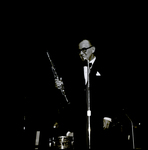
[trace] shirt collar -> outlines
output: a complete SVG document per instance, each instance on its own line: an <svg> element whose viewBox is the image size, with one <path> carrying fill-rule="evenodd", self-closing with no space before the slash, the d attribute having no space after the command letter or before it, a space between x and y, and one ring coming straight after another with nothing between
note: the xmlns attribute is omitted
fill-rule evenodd
<svg viewBox="0 0 148 150"><path fill-rule="evenodd" d="M91 64L93 65L96 59L96 55L89 63L93 63Z"/></svg>

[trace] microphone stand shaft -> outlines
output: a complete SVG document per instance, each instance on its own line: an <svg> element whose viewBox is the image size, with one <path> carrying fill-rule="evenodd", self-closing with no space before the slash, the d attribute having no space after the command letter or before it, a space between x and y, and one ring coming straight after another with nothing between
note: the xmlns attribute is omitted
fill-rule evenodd
<svg viewBox="0 0 148 150"><path fill-rule="evenodd" d="M135 149L135 145L134 134L134 128L133 123L130 117L126 114L125 114L130 121L131 123L132 135L132 141L133 149Z"/></svg>
<svg viewBox="0 0 148 150"><path fill-rule="evenodd" d="M87 108L87 129L86 134L87 132L87 138L86 136L87 140L86 138L87 142L87 148L90 149L91 149L91 119L90 121L91 117L90 100L90 80L89 73L90 75L89 61L86 62L88 62L87 73L87 89L86 94Z"/></svg>

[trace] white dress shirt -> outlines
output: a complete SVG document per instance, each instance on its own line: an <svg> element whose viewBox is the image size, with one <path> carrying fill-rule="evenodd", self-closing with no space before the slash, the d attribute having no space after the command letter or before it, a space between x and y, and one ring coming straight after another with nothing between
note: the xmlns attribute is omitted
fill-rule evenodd
<svg viewBox="0 0 148 150"><path fill-rule="evenodd" d="M87 66L84 66L84 73L85 85L87 84ZM88 63L91 63L92 64L90 68L90 70L91 70L94 63L96 59L96 57L93 58L95 59L93 59Z"/></svg>

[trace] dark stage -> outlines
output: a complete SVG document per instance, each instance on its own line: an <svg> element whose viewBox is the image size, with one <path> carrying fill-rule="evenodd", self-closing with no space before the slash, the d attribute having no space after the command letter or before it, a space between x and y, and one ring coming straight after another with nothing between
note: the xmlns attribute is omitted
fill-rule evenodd
<svg viewBox="0 0 148 150"><path fill-rule="evenodd" d="M69 149L75 149L85 147L85 133L80 129L85 130L86 113L83 107L85 107L85 98L80 97L82 89L84 93L84 89L80 88L83 83L80 77L81 68L79 69L81 62L79 55L78 43L84 39L89 39L96 48L95 55L98 61L98 70L101 74L99 84L95 87L99 91L96 93L92 90L90 95L97 94L95 101L92 102L92 147L103 149L113 148L116 149L133 149L132 129L134 133L134 143L135 149L142 149L142 139L143 135L142 131L143 121L142 117L144 113L145 87L143 84L145 83L144 73L145 67L145 61L142 56L142 50L143 41L140 30L135 31L137 28L133 22L132 23L129 18L129 24L121 22L113 26L113 19L106 23L99 24L99 30L91 28L86 32L88 28L78 27L76 32L73 28L72 21L67 25L61 23L60 27L52 25L48 28L49 23L42 22L41 28L34 22L30 25L26 23L26 28L21 27L17 35L17 41L12 44L13 48L19 51L12 52L16 59L8 66L13 68L12 75L12 89L10 86L10 91L14 91L10 95L10 109L13 117L9 122L9 124L13 124L14 128L13 132L15 136L13 144L21 150L36 149L42 150L51 149L60 149L62 146L60 141L65 140L64 144L70 145ZM69 106L60 91L55 86L54 78L51 69L51 65L46 53L47 49L49 52L52 60L54 64L59 77L62 77L63 83L64 81L65 92L71 104ZM112 113L113 121L109 129L103 131L101 116ZM69 138L65 137L68 130L73 134ZM93 114L97 113L101 114L99 119ZM53 128L56 122L58 123L57 128ZM112 21L112 25L108 26L110 21ZM132 120L133 126L130 125ZM79 144L81 140L83 144Z"/></svg>

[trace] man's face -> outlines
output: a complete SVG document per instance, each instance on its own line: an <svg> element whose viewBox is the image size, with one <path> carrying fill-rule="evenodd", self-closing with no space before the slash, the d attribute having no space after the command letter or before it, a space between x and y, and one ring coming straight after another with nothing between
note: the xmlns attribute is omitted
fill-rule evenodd
<svg viewBox="0 0 148 150"><path fill-rule="evenodd" d="M83 49L80 49L80 53L79 54L82 60L84 61L85 60L89 60L89 59L94 51L93 52L93 47L88 48L86 49L87 48Z"/></svg>

